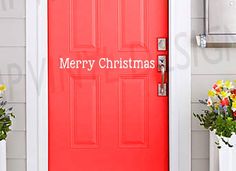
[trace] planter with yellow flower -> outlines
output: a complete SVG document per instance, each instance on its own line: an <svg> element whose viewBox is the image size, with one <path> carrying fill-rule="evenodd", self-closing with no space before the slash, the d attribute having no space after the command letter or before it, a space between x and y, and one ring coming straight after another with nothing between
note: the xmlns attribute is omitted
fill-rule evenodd
<svg viewBox="0 0 236 171"><path fill-rule="evenodd" d="M12 124L12 118L14 118L13 111L12 113L12 108L8 108L6 107L7 103L7 101L5 101L3 96L4 94L5 89L6 91L6 86L4 85L0 85L0 171L6 171L6 141L8 134L11 130L10 128Z"/></svg>
<svg viewBox="0 0 236 171"><path fill-rule="evenodd" d="M233 82L226 80L228 81L219 80L213 85L211 90L209 90L208 95L208 100L200 100L199 102L204 105L208 106L208 109L199 114L194 113L194 116L199 120L201 125L206 129L210 131L210 171L217 171L219 168L219 171L232 171L235 169L233 161L236 161L236 101L236 88L234 88Z"/></svg>

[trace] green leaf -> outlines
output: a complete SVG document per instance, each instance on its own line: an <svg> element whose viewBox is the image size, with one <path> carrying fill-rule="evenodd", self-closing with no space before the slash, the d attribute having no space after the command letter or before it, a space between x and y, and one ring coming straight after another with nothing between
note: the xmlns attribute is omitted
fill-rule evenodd
<svg viewBox="0 0 236 171"><path fill-rule="evenodd" d="M10 108L10 110L7 108L5 108L6 103L7 105L6 101L0 101L1 106L0 107L0 141L4 140L6 139L8 134L11 130L10 128L12 124L12 119L16 117L15 116L12 112L12 108ZM12 113L9 113L10 112Z"/></svg>

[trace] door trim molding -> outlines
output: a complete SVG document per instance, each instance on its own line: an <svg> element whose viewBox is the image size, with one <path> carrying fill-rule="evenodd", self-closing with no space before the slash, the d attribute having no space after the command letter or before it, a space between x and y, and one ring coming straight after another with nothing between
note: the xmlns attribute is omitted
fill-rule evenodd
<svg viewBox="0 0 236 171"><path fill-rule="evenodd" d="M178 2L175 0L169 0L169 67L169 123L169 139L170 171L191 171L191 0L183 0Z"/></svg>
<svg viewBox="0 0 236 171"><path fill-rule="evenodd" d="M27 170L32 171L48 171L48 77L47 72L48 74L47 51L48 53L47 44L48 40L47 33L47 21L47 0L26 0L26 108L27 118L26 125L27 129L26 133L27 137Z"/></svg>
<svg viewBox="0 0 236 171"><path fill-rule="evenodd" d="M182 0L180 3L175 0L169 0L169 69L169 139L170 163L169 165L170 171L191 171L191 1L187 0ZM47 0L27 0L26 3L26 101L27 123L27 169L31 171L48 171L48 85L48 65L47 61L48 49L47 26L48 22L47 17Z"/></svg>

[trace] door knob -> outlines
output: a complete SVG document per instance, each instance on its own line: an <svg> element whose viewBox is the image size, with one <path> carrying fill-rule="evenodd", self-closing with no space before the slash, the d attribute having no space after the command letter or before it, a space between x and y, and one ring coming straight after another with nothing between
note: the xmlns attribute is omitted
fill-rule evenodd
<svg viewBox="0 0 236 171"><path fill-rule="evenodd" d="M161 83L158 84L158 96L166 96L167 94L167 83L166 85L165 80L166 64L166 56L158 56L158 71L162 72L161 73Z"/></svg>

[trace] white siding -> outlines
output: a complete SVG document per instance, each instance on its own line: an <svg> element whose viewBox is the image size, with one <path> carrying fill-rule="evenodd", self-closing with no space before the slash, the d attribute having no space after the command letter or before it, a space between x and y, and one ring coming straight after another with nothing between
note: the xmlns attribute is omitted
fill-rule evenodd
<svg viewBox="0 0 236 171"><path fill-rule="evenodd" d="M192 0L192 111L197 113L202 111L200 110L204 107L198 103L199 99L207 98L207 90L211 88L212 84L219 79L227 79L236 80L236 72L235 68L236 58L236 49L218 48L220 49L212 48L202 49L197 47L196 44L195 36L200 33L203 33L204 27L204 0ZM199 123L193 117L192 122L192 171L209 171L209 133L199 126Z"/></svg>
<svg viewBox="0 0 236 171"><path fill-rule="evenodd" d="M195 113L201 112L202 105L198 104L198 100L204 98L207 94L207 90L211 83L212 82L207 80L211 75L207 77L207 73L212 66L207 59L209 54L209 58L215 59L215 55L211 54L215 52L215 49L202 49L197 47L196 44L195 36L203 32L204 28L204 0L192 0L192 112L197 112ZM195 119L196 118L192 117L192 171L209 171L209 149L208 142L209 144L208 136L209 138L208 132L203 129ZM214 73L214 69L213 70Z"/></svg>
<svg viewBox="0 0 236 171"><path fill-rule="evenodd" d="M22 159L11 159L7 160L7 171L26 171L26 160Z"/></svg>
<svg viewBox="0 0 236 171"><path fill-rule="evenodd" d="M10 134L7 141L7 171L26 171L26 128L25 121L26 117L25 110L25 49L25 31L25 0L1 0L0 3L0 57L1 64L0 71L0 83L4 83L8 85L7 97L9 102L9 106L13 106L16 117L12 130L14 130Z"/></svg>

